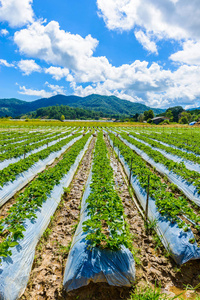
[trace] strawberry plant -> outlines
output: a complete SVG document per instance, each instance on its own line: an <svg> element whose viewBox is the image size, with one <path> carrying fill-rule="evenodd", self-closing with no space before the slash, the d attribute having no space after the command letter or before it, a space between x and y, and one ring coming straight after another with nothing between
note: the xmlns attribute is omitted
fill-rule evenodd
<svg viewBox="0 0 200 300"><path fill-rule="evenodd" d="M130 234L128 230L126 222L124 222L124 211L122 202L114 188L113 170L111 168L107 154L107 148L103 138L102 131L98 135L96 144L92 169L92 178L90 186L91 192L87 200L87 207L90 218L83 223L83 230L88 233L86 239L90 241L90 247L99 247L103 249L118 250L123 245L130 249L132 244Z"/></svg>

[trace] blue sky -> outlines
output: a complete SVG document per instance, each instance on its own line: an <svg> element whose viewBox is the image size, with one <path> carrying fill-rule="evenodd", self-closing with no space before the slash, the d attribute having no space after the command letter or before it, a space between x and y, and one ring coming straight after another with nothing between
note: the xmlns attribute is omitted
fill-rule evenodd
<svg viewBox="0 0 200 300"><path fill-rule="evenodd" d="M166 108L170 106L181 105L187 108L200 106L200 9L199 0L76 0L0 0L0 98L16 98L29 101L58 94L85 96L94 93L105 95L114 95L135 102L139 102L154 107Z"/></svg>

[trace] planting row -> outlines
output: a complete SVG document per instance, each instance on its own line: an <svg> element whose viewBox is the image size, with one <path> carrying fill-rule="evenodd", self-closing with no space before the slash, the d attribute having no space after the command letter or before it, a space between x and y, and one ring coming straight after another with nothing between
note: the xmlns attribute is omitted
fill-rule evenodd
<svg viewBox="0 0 200 300"><path fill-rule="evenodd" d="M200 139L198 136L197 140L193 137L185 137L184 139L184 135L180 137L180 135L175 136L164 132L165 133L160 134L152 133L152 132L149 134L142 133L143 136L149 137L156 140L156 141L160 141L165 143L169 145L175 146L177 149L182 150L188 151L196 154L200 155Z"/></svg>
<svg viewBox="0 0 200 300"><path fill-rule="evenodd" d="M165 155L170 154L171 154L178 157L177 158L178 162L179 162L183 161L186 165L187 168L195 170L194 162L200 164L200 156L194 155L196 154L184 152L178 149L173 148L169 146L166 146L160 143L145 136L145 137L142 135L138 135L131 131L130 132L131 137L134 137L137 141L141 142L145 142L147 146L151 146L155 149L154 150L162 151L160 152ZM198 170L199 173L200 171L200 165L196 165L196 170Z"/></svg>
<svg viewBox="0 0 200 300"><path fill-rule="evenodd" d="M127 249L132 247L132 240L124 218L124 211L122 202L114 188L113 171L110 165L107 149L101 132L97 137L92 168L87 182L81 205L80 221L74 237L66 265L64 279L64 288L68 291L87 285L91 281L96 282L106 282L111 285L120 286L130 286L135 278L135 268L133 254Z"/></svg>
<svg viewBox="0 0 200 300"><path fill-rule="evenodd" d="M180 180L180 186L179 184L180 189L183 186L187 185L187 186L186 190L190 188L193 189L193 193L192 191L193 196L191 200L195 201L197 203L196 204L200 205L200 175L197 171L188 170L183 162L179 163L176 162L167 158L158 151L154 150L150 147L138 141L124 133L121 133L120 136L127 141L132 145L133 145L135 151L139 150L140 154L144 154L147 155L146 160L151 159L152 159L152 165L156 166L160 170L164 173L169 177L174 174L178 177L174 178L176 179L178 183ZM169 172L166 171L168 170ZM171 172L170 174L168 173ZM182 185L181 183L182 180Z"/></svg>
<svg viewBox="0 0 200 300"><path fill-rule="evenodd" d="M25 146L35 144L45 139L59 136L59 134L57 133L42 133L38 134L38 133L36 134L30 134L25 140L23 137L23 139L19 141L15 141L14 143L10 143L0 147L0 152L4 152L6 151L8 153L13 151L13 148L24 147L22 146L27 147Z"/></svg>
<svg viewBox="0 0 200 300"><path fill-rule="evenodd" d="M16 131L12 132L7 131L5 132L1 132L0 134L0 138L1 142L4 142L4 140L11 140L17 138L19 138L25 136L29 134L28 132L20 132Z"/></svg>
<svg viewBox="0 0 200 300"><path fill-rule="evenodd" d="M200 249L197 244L195 238L196 232L200 232L200 217L197 215L189 204L186 198L182 196L177 197L173 192L173 190L177 190L173 184L169 185L171 190L169 192L167 184L162 182L161 178L152 171L143 160L142 158L133 151L117 137L112 132L108 135L120 159L123 164L128 176L131 176L131 182L135 192L144 210L146 210L146 205L147 193L149 193L149 206L148 215L151 221L157 221L157 231L166 249L170 252L177 263L181 264L191 259L200 258ZM150 185L148 185L148 175L150 178Z"/></svg>
<svg viewBox="0 0 200 300"><path fill-rule="evenodd" d="M24 154L25 153L31 152L32 150L37 149L43 146L43 145L47 145L52 142L58 139L60 139L64 137L69 134L68 131L67 133L61 134L58 136L54 134L53 135L53 136L41 141L40 140L40 136L36 137L36 139L34 139L35 143L30 145L31 144L24 143L18 147L16 149L15 145L12 145L9 150L4 153L1 153L0 156L0 162L4 161L4 160L12 158L16 158ZM44 137L46 137L45 134Z"/></svg>
<svg viewBox="0 0 200 300"><path fill-rule="evenodd" d="M26 149L24 149L24 154L19 156L15 158L14 157L0 162L0 170L2 170L8 166L13 163L15 163L31 155L32 154L36 153L53 145L64 139L70 135L70 132L63 134L63 137L56 137L50 142L48 142L48 140L43 141L43 145L39 147L37 147L33 150L29 151L31 152L26 152Z"/></svg>
<svg viewBox="0 0 200 300"><path fill-rule="evenodd" d="M80 133L76 133L78 134L71 135L53 145L29 156L15 163L11 164L7 167L2 170L0 170L0 187L4 187L2 186L9 181L14 181L16 178L16 176L23 172L27 170L40 160L43 160L51 154L51 153L59 151L66 144L72 139L77 137L81 135Z"/></svg>
<svg viewBox="0 0 200 300"><path fill-rule="evenodd" d="M23 238L23 231L25 231L25 227L23 224L26 219L30 219L32 220L37 217L35 213L37 209L41 207L43 203L47 198L54 186L58 184L62 177L69 171L70 167L74 162L78 154L89 138L89 134L88 134L73 145L70 150L66 153L61 161L54 167L47 170L40 174L36 180L34 180L16 200L15 204L9 209L8 216L4 220L0 220L0 235L3 239L0 245L0 256L7 257L5 256L11 255L11 251L7 249L17 244L18 244L18 239Z"/></svg>
<svg viewBox="0 0 200 300"><path fill-rule="evenodd" d="M95 150L92 171L92 182L90 185L91 191L89 196L87 199L87 206L88 214L91 218L83 223L83 228L84 232L88 232L86 239L90 241L90 247L101 247L102 249L119 250L123 244L127 248L131 247L131 243L129 233L126 227L127 227L123 217L123 205L121 200L114 188L113 170L111 169L109 158L107 157L108 153L105 143L103 139L103 134L99 132Z"/></svg>
<svg viewBox="0 0 200 300"><path fill-rule="evenodd" d="M29 138L39 136L44 134L48 135L55 134L59 134L64 133L63 130L59 129L60 130L51 130L53 129L45 131L46 130L41 131L37 130L38 131L19 132L15 132L12 136L8 136L4 134L4 137L0 138L0 147L1 147L12 144L16 143L20 143L21 141L29 139ZM72 128L71 127L67 127L67 130L72 130ZM65 129L64 131L66 131Z"/></svg>
<svg viewBox="0 0 200 300"><path fill-rule="evenodd" d="M55 159L57 158L69 148L76 141L81 138L81 134L74 134L76 135L70 136L58 143L35 154L33 154L26 158L16 163L10 165L6 168L0 171L1 178L0 182L2 186L0 189L0 207L10 199L16 192L22 188L36 176L36 175L44 170L46 166L52 164Z"/></svg>
<svg viewBox="0 0 200 300"><path fill-rule="evenodd" d="M18 196L14 205L9 210L6 218L0 221L0 255L1 259L0 274L0 298L12 300L17 299L23 292L27 284L33 261L36 245L39 239L48 225L52 216L60 202L64 187L68 187L87 148L91 140L91 134L86 134L83 138L79 139L64 155L62 159L53 167L46 170L41 174L25 189L23 193Z"/></svg>
<svg viewBox="0 0 200 300"><path fill-rule="evenodd" d="M161 181L160 177L153 173L147 165L140 156L133 151L118 138L112 133L108 136L110 136L114 142L114 145L118 147L125 160L128 164L131 170L133 175L139 176L140 183L142 187L147 188L147 179L148 175L151 176L150 196L154 196L157 201L156 203L159 208L161 213L165 213L168 214L172 221L176 221L181 227L188 226L184 222L179 219L179 216L183 215L183 214L196 223L196 229L200 230L200 216L197 216L189 205L187 200L183 197L176 198L174 194L167 191L167 185ZM172 183L171 187L174 189L175 188ZM126 150L128 151L126 155Z"/></svg>
<svg viewBox="0 0 200 300"><path fill-rule="evenodd" d="M0 147L2 147L0 148L5 147L11 144L20 142L27 139L31 136L33 137L35 136L39 136L40 132L36 132L32 133L28 133L24 134L22 133L18 136L13 138L7 139L5 139L1 138L0 143Z"/></svg>

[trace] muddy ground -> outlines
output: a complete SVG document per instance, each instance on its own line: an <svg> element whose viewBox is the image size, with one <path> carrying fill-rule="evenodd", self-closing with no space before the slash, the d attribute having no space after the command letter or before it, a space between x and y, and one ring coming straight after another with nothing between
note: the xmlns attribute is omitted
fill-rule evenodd
<svg viewBox="0 0 200 300"><path fill-rule="evenodd" d="M43 299L48 300L52 299L81 300L89 299L104 300L110 300L129 299L131 289L114 287L111 287L106 284L95 284L91 283L87 286L67 294L63 289L62 285L65 266L72 237L79 219L79 212L82 195L88 177L92 159L92 152L95 142L94 138L88 149L71 184L69 193L65 193L63 200L49 228L39 243L35 254L35 258L28 285L24 294L20 299L26 300L31 299L39 300ZM194 294L190 291L184 292L185 285L195 287L200 282L199 277L200 271L200 261L190 262L179 268L174 261L169 257L156 237L153 233L147 234L143 219L130 195L128 187L125 181L125 176L122 168L115 157L110 148L109 154L114 172L116 187L123 202L127 221L130 226L130 230L134 237L133 242L134 250L136 258L136 286L144 286L148 284L154 286L156 281L157 285L161 285L163 290L170 295L175 295L184 291L183 299L194 299Z"/></svg>

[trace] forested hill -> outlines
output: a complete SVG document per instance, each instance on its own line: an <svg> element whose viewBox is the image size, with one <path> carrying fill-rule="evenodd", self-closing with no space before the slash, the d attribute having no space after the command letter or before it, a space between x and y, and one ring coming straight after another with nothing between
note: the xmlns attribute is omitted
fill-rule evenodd
<svg viewBox="0 0 200 300"><path fill-rule="evenodd" d="M33 111L37 110L38 108L59 105L66 105L71 107L75 107L87 109L109 115L126 115L128 116L133 115L136 113L142 113L147 110L151 109L151 108L139 103L123 100L114 96L104 96L94 94L86 97L85 97L58 95L48 98L44 98L30 102L23 101L16 99L0 99L0 116L10 116L14 117ZM165 110L152 108L155 114L163 112Z"/></svg>
<svg viewBox="0 0 200 300"><path fill-rule="evenodd" d="M64 119L69 120L78 120L76 119L83 120L89 120L87 119L97 120L102 117L103 117L107 116L105 115L101 112L97 112L80 108L75 108L64 105L59 105L61 106L52 106L48 107L40 108L33 112L27 114L22 117L26 117L36 119L36 118L43 119L55 119L62 120L62 116L64 116Z"/></svg>

